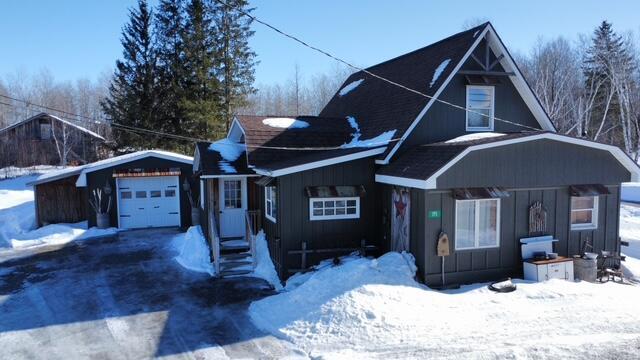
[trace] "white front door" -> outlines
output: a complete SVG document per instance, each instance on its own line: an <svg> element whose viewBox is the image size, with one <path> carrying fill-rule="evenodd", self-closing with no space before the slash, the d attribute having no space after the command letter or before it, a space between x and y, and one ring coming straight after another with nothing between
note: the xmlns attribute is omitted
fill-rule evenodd
<svg viewBox="0 0 640 360"><path fill-rule="evenodd" d="M179 176L167 176L163 177L117 178L117 191L118 207L119 227L126 229L156 227L167 227L180 226Z"/></svg>
<svg viewBox="0 0 640 360"><path fill-rule="evenodd" d="M245 234L245 212L247 208L246 178L219 178L220 210L220 237L243 237Z"/></svg>

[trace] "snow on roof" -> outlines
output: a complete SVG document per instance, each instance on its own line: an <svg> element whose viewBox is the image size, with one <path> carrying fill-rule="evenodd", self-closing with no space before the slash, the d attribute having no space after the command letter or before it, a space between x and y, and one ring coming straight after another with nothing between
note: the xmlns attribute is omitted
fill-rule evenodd
<svg viewBox="0 0 640 360"><path fill-rule="evenodd" d="M339 96L343 96L347 94L359 86L364 80L365 79L359 79L348 84L342 88L339 92Z"/></svg>
<svg viewBox="0 0 640 360"><path fill-rule="evenodd" d="M67 167L63 169L48 172L40 175L33 181L26 185L36 185L61 179L65 178L70 176L79 174L86 165L82 165L84 166Z"/></svg>
<svg viewBox="0 0 640 360"><path fill-rule="evenodd" d="M468 134L461 136L445 141L445 143L454 143L470 141L502 136L506 135L502 133L490 132L477 132L479 133L474 133Z"/></svg>
<svg viewBox="0 0 640 360"><path fill-rule="evenodd" d="M267 118L262 120L262 123L272 127L289 129L296 128L305 128L309 127L309 123L305 121L299 120L292 118Z"/></svg>
<svg viewBox="0 0 640 360"><path fill-rule="evenodd" d="M347 119L351 127L358 133L360 133L360 130L359 125L353 116L348 116Z"/></svg>
<svg viewBox="0 0 640 360"><path fill-rule="evenodd" d="M161 150L145 150L106 159L85 165L76 183L76 186L81 187L86 186L86 174L98 170L148 157L153 157L180 162L188 164L193 164L193 157Z"/></svg>
<svg viewBox="0 0 640 360"><path fill-rule="evenodd" d="M351 116L348 116L347 119L352 128L355 130L355 133L351 133L352 139L349 143L342 144L341 148L349 148L372 147L376 147L383 146L387 145L394 135L397 130L390 130L383 133L373 138L364 140L360 140L361 134L359 125L355 118Z"/></svg>
<svg viewBox="0 0 640 360"><path fill-rule="evenodd" d="M230 164L235 161L246 151L246 147L242 144L237 143L233 141L228 138L225 138L212 143L209 147L209 150L212 151L218 152L224 160L218 162L218 165L221 170L226 173L238 173L235 167Z"/></svg>
<svg viewBox="0 0 640 360"><path fill-rule="evenodd" d="M441 62L437 68L435 70L431 81L429 87L431 87L436 83L438 79L449 63L450 63L451 59L445 59L445 60Z"/></svg>
<svg viewBox="0 0 640 360"><path fill-rule="evenodd" d="M51 114L45 113L40 113L35 115L11 125L4 128L0 129L0 133L5 131L16 127L27 122L31 121L40 117L46 116L70 126L93 137L106 141L104 137L94 132L76 124L66 120L64 120L57 116ZM95 124L100 124L100 122L96 121Z"/></svg>

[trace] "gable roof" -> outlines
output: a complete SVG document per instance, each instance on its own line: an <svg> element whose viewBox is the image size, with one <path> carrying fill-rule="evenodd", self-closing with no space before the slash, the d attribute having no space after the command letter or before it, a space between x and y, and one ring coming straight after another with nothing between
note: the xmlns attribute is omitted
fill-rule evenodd
<svg viewBox="0 0 640 360"><path fill-rule="evenodd" d="M376 174L376 182L406 186L424 189L436 189L436 178L471 152L484 149L543 139L548 139L608 151L630 172L632 181L638 181L640 177L640 168L626 153L616 146L545 131L532 131L507 134L500 136L451 142L451 141L419 146L410 150L388 165L381 167Z"/></svg>
<svg viewBox="0 0 640 360"><path fill-rule="evenodd" d="M22 125L40 118L46 117L60 122L72 127L94 138L98 139L102 141L106 141L104 137L92 131L72 122L66 120L54 115L47 113L42 112L38 114L16 123L6 127L0 130L0 134Z"/></svg>
<svg viewBox="0 0 640 360"><path fill-rule="evenodd" d="M152 157L179 162L187 164L193 164L193 158L188 156L171 152L159 150L144 150L98 161L84 166L76 182L76 187L83 187L87 186L86 177L87 174L92 172L145 158Z"/></svg>
<svg viewBox="0 0 640 360"><path fill-rule="evenodd" d="M528 85L490 23L489 22L459 33L420 49L368 68L365 70L425 94L428 98L382 80L361 71L352 74L321 112L320 116L342 117L353 116L360 122L363 136L373 136L393 129L397 130L397 136L401 136L400 140L386 150L380 163L386 164L408 136L478 45L486 37L492 51L506 55L500 62L503 67L515 73L511 80L544 130L555 131L551 121ZM345 93L346 88L353 87L358 80L357 86Z"/></svg>
<svg viewBox="0 0 640 360"><path fill-rule="evenodd" d="M200 172L204 176L212 176L217 177L235 175L251 175L256 173L247 166L247 157L243 154L233 161L227 161L219 151L211 149L212 142L200 142L196 144L196 154L194 158L194 169Z"/></svg>
<svg viewBox="0 0 640 360"><path fill-rule="evenodd" d="M377 155L384 151L384 144L369 144L372 146L346 146L354 139L354 135L357 131L347 118L339 118L308 116L300 116L292 118L273 116L256 116L238 115L234 122L238 124L242 130L244 137L248 167L253 169L257 173L263 175L278 176L360 158ZM289 127L273 126L288 123L295 124Z"/></svg>

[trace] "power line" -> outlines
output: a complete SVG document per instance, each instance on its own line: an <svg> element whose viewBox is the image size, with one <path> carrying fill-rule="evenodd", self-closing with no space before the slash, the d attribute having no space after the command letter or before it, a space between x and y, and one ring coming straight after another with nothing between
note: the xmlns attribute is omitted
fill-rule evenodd
<svg viewBox="0 0 640 360"><path fill-rule="evenodd" d="M473 110L429 95L396 82L374 73L366 69L355 65L349 62L315 46L311 45L297 37L286 32L250 14L241 8L232 6L221 0L213 0L216 2L224 6L234 9L243 15L262 25L267 27L276 32L308 48L359 71L360 71L385 82L426 98L436 101L455 108L483 116L484 117L491 118L491 116L478 111ZM540 129L493 116L494 120L529 129L539 131Z"/></svg>
<svg viewBox="0 0 640 360"><path fill-rule="evenodd" d="M188 141L193 142L213 142L210 140L202 139L185 136L136 127L113 122L102 122L85 116L85 118L92 119L91 123L101 123L121 131L129 132L138 134L142 133ZM244 144L247 148L262 149L296 151L321 151L345 149L349 149L348 145L342 146L320 147L287 147L277 146L255 145ZM385 146L393 142L400 141L402 138L395 138L388 141L372 142L362 141L370 148ZM52 111L69 114L75 116L79 115L49 107L45 107ZM18 109L17 105L0 101L0 105L5 105ZM28 101L13 98L6 96L0 95L0 96L24 103L29 103ZM55 115L65 120L82 122L71 118L63 116ZM218 145L227 146L236 146L236 144L232 144L218 143ZM29 106L21 106L22 109L28 110ZM36 104L30 103L31 105L38 107L44 107Z"/></svg>

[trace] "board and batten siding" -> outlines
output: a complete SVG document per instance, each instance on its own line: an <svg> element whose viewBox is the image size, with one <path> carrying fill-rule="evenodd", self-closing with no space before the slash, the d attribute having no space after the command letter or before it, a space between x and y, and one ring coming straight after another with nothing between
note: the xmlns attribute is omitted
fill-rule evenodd
<svg viewBox="0 0 640 360"><path fill-rule="evenodd" d="M86 189L76 187L77 175L58 180L40 184L34 186L34 192L37 223L38 227L56 223L76 223L87 219L88 205Z"/></svg>
<svg viewBox="0 0 640 360"><path fill-rule="evenodd" d="M426 193L426 211L423 217L412 217L412 221L417 220L416 226L420 229L424 228L425 254L416 254L416 259L425 258L425 262L417 261L421 276L428 285L441 285L441 258L437 256L436 250L438 237L441 231L448 234L451 245L451 255L445 258L445 275L447 283L468 283L495 279L508 276L521 276L522 272L521 248L519 240L528 236L528 226L529 208L533 202L540 201L547 210L547 233L560 241L554 243L554 250L562 256L570 256L581 253L581 247L584 241L590 241L596 253L602 250L619 251L620 245L618 238L620 190L619 185L608 185L609 195L599 196L598 227L592 230L570 230L570 195L568 187L532 189L508 189L510 196L501 199L500 212L500 244L498 248L455 251L455 208L456 202L450 191L434 191L414 190ZM426 212L441 209L441 218L427 218ZM421 240L412 236L412 242Z"/></svg>
<svg viewBox="0 0 640 360"><path fill-rule="evenodd" d="M306 241L308 249L359 248L362 240L369 244L377 245L375 208L376 204L375 166L373 158L366 158L282 176L276 179L278 212L276 224L265 218L263 213L263 224L271 249L280 253L272 256L280 265L280 276L285 279L292 275L289 270L301 268L301 256L297 254L288 254L289 251L302 249L302 242ZM305 193L305 186L339 186L341 185L363 185L367 194L360 199L360 218L354 219L311 221L309 211L309 199ZM307 266L313 265L324 259L344 255L344 253L323 253L321 254L307 254ZM264 209L264 187L260 188L261 209Z"/></svg>
<svg viewBox="0 0 640 360"><path fill-rule="evenodd" d="M467 134L466 127L466 115L465 111L440 102L434 102L415 128L404 142L399 153L414 146L443 141ZM517 132L541 128L534 116L508 77L499 77L499 84L494 85L494 105L496 117L525 125L524 127L494 120L494 131L504 133ZM466 92L467 82L464 75L455 74L438 99L464 106L466 102ZM470 57L461 68L461 70L481 70L480 66ZM478 58L484 59L484 40L477 48L475 53ZM497 65L494 71L504 71L501 66ZM490 61L495 60L495 54L491 53Z"/></svg>
<svg viewBox="0 0 640 360"><path fill-rule="evenodd" d="M437 179L437 188L442 189L454 188L499 186L519 188L587 184L619 184L630 180L630 173L609 151L547 139L530 141L473 151L451 167Z"/></svg>

